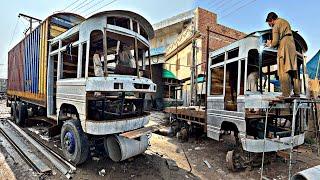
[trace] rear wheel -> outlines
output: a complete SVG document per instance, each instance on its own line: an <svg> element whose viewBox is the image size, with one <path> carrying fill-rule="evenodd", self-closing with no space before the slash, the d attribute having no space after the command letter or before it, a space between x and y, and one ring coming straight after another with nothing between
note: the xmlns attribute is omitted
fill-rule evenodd
<svg viewBox="0 0 320 180"><path fill-rule="evenodd" d="M15 121L16 115L16 104L17 103L13 102L11 104L11 116L13 121Z"/></svg>
<svg viewBox="0 0 320 180"><path fill-rule="evenodd" d="M87 137L83 131L79 120L69 120L65 122L64 123L61 130L61 145L64 156L70 161L76 164L77 165L85 162L88 156L89 152L89 145Z"/></svg>
<svg viewBox="0 0 320 180"><path fill-rule="evenodd" d="M17 105L15 113L16 117L15 115L15 120L16 124L20 125L21 126L25 125L27 117L28 116L27 109L26 105L21 102L18 102Z"/></svg>

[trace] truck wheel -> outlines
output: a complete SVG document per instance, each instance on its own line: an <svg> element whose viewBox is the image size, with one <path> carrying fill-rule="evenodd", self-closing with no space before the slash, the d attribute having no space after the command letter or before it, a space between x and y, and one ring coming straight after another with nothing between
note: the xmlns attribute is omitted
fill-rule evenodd
<svg viewBox="0 0 320 180"><path fill-rule="evenodd" d="M61 130L61 145L63 153L67 160L72 162L76 164L77 165L85 162L88 156L89 152L89 146L87 137L83 131L79 120L69 120L65 122L64 123Z"/></svg>
<svg viewBox="0 0 320 180"><path fill-rule="evenodd" d="M16 115L15 120L16 124L20 125L21 126L25 125L27 117L28 116L27 109L26 104L25 106L22 102L18 102L17 105L16 109L16 113L15 113Z"/></svg>
<svg viewBox="0 0 320 180"><path fill-rule="evenodd" d="M16 115L16 103L12 102L11 105L11 116L13 121L15 121Z"/></svg>

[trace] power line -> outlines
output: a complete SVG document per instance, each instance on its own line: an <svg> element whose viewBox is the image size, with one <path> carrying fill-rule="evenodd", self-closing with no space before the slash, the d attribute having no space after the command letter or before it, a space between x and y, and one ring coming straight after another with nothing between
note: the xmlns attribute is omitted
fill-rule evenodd
<svg viewBox="0 0 320 180"><path fill-rule="evenodd" d="M105 0L101 0L96 3L92 5L88 8L80 12L80 14L81 14L91 9L95 6L103 2Z"/></svg>
<svg viewBox="0 0 320 180"><path fill-rule="evenodd" d="M82 4L88 1L89 0L85 0L83 1L73 8L68 11L73 12L71 11L76 10L77 8L80 9L77 7L82 6L84 5Z"/></svg>
<svg viewBox="0 0 320 180"><path fill-rule="evenodd" d="M240 0L234 3L230 6L228 6L220 11L221 13L227 11L229 7L231 9L233 7L234 7L242 2L245 2L242 0Z"/></svg>
<svg viewBox="0 0 320 180"><path fill-rule="evenodd" d="M77 9L79 10L88 5L92 3L93 1L94 3L94 0L90 0L90 1L84 4ZM75 12L76 12L76 11L75 10Z"/></svg>
<svg viewBox="0 0 320 180"><path fill-rule="evenodd" d="M200 0L196 0L200 2L205 2L205 4L203 4L203 7L208 7L213 4L214 4L215 1L219 1L217 0L208 0L204 1Z"/></svg>
<svg viewBox="0 0 320 180"><path fill-rule="evenodd" d="M258 0L253 0L249 2L245 4L244 4L233 11L232 11L229 13L221 17L220 19L224 18L234 13L239 10L252 3Z"/></svg>
<svg viewBox="0 0 320 180"><path fill-rule="evenodd" d="M117 1L118 0L113 0L108 3L93 11L85 15L86 16L87 16L102 9L103 8Z"/></svg>
<svg viewBox="0 0 320 180"><path fill-rule="evenodd" d="M9 47L11 47L13 39L14 36L17 28L17 26L19 22L19 19L21 18L18 18L15 25L14 30L12 34L10 44L9 42Z"/></svg>
<svg viewBox="0 0 320 180"><path fill-rule="evenodd" d="M216 3L214 3L214 0L208 7L208 9L210 9L216 6L218 6L224 3L226 1L222 0L220 1L219 1Z"/></svg>
<svg viewBox="0 0 320 180"><path fill-rule="evenodd" d="M214 9L217 11L229 3L230 3L234 0L229 0L231 1L224 1L224 3L223 3L219 6L218 6Z"/></svg>
<svg viewBox="0 0 320 180"><path fill-rule="evenodd" d="M60 11L64 11L75 4L79 1L81 0L76 0L74 1L65 8L62 10Z"/></svg>

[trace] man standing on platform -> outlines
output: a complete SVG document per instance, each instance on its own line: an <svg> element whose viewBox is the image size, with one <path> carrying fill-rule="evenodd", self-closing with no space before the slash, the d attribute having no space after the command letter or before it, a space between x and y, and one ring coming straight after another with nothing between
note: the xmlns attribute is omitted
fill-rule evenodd
<svg viewBox="0 0 320 180"><path fill-rule="evenodd" d="M295 44L292 32L290 25L287 21L283 19L278 17L276 13L270 12L267 17L266 21L272 29L272 40L268 40L266 46L274 48L278 48L277 60L278 68L278 74L281 86L281 90L284 97L289 97L293 86L293 90L294 96L299 96L300 92L299 79L298 75L297 62L297 57Z"/></svg>

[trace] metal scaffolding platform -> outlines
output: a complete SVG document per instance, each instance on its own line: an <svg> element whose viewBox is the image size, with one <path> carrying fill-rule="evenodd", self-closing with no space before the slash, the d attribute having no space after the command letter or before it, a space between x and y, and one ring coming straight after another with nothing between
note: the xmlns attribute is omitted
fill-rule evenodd
<svg viewBox="0 0 320 180"><path fill-rule="evenodd" d="M264 164L266 144L267 141L271 141L287 146L290 151L289 162L288 175L288 179L290 180L292 173L292 169L293 149L296 144L293 137L299 133L304 133L307 127L306 123L308 119L309 113L308 115L308 110L310 110L313 120L317 123L316 130L316 137L318 152L319 156L319 123L317 115L317 104L320 104L320 100L301 98L285 98L280 100L274 101L270 101L265 107L261 106L258 108L265 109L266 113L264 125L264 144L262 156L261 171L261 175L260 179L267 179L263 175ZM278 110L283 109L289 107L292 111L292 117L290 133L291 133L290 138L290 143L283 142L273 139L267 138L267 131L268 117L271 110Z"/></svg>

